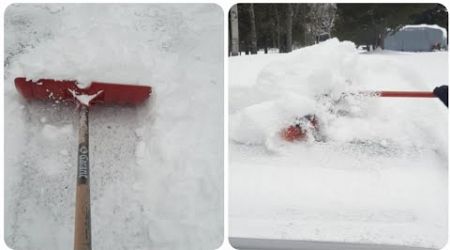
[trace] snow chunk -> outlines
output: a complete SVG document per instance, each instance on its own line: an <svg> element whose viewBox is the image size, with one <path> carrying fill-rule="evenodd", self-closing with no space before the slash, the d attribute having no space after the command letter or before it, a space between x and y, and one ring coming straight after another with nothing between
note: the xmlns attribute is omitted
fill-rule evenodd
<svg viewBox="0 0 450 250"><path fill-rule="evenodd" d="M78 94L74 91L73 90L69 90L71 93L79 102L80 103L86 106L89 106L91 101L96 97L104 91L102 90L98 91L96 94L92 95L82 94Z"/></svg>

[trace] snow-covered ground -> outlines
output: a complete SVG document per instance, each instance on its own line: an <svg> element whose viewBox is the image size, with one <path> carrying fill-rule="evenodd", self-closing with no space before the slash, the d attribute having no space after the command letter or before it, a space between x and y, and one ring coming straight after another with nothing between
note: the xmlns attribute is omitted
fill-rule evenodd
<svg viewBox="0 0 450 250"><path fill-rule="evenodd" d="M147 104L137 107L94 107L90 113L92 232L94 249L213 249L221 244L223 236L223 12L217 5L209 4L80 4L12 5L5 12L5 230L5 241L13 249L70 249L73 244L75 187L76 181L77 113L73 106L64 106L38 102L25 102L14 88L13 79L20 76L36 79L40 78L75 79L84 84L95 81L147 84L151 85L154 93Z"/></svg>
<svg viewBox="0 0 450 250"><path fill-rule="evenodd" d="M435 86L448 84L448 52L422 53L405 53L389 51L362 53L356 50L353 43L331 40L287 54L273 54L230 58L230 107L230 237L371 243L436 248L442 247L447 242L448 131L448 109L437 99L416 99L349 96L337 102L342 92L354 92L366 90L391 90L432 91ZM311 141L290 143L280 140L279 131L293 122L295 117L315 113L319 119L323 142Z"/></svg>

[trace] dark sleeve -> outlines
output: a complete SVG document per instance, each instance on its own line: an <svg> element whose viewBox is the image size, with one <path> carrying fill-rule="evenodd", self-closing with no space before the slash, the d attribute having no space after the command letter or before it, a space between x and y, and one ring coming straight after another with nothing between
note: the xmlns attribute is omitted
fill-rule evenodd
<svg viewBox="0 0 450 250"><path fill-rule="evenodd" d="M437 97L448 107L448 85L443 85L439 87L437 87L433 90L433 94Z"/></svg>

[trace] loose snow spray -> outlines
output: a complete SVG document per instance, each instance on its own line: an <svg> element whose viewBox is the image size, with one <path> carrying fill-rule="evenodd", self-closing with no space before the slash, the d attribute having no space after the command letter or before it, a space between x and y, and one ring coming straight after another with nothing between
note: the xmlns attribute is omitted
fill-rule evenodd
<svg viewBox="0 0 450 250"><path fill-rule="evenodd" d="M230 120L231 139L233 139L246 144L263 144L278 137L279 130L294 121L298 114L308 114L315 111L314 102L309 98L291 93L287 93L286 97L255 104L247 107L241 111L237 112Z"/></svg>
<svg viewBox="0 0 450 250"><path fill-rule="evenodd" d="M271 128L264 132L265 136L256 138L240 138L238 131L251 130L253 124L235 123L236 119L231 118L231 127L230 134L232 139L245 143L262 143L271 138L285 126L292 123L296 117L312 114L318 114L323 115L327 110L319 100L324 95L329 96L331 100L343 92L355 89L353 78L354 73L348 68L353 68L358 62L357 52L353 44L348 42L341 43L335 39L326 43L296 51L286 55L284 60L276 60L272 63L268 63L258 72L257 81L248 91L256 93L257 99L251 109L262 114L257 122L259 125L253 129L258 131L258 127ZM278 108L269 111L265 102L278 102ZM246 116L250 111L244 109L237 112L235 116Z"/></svg>

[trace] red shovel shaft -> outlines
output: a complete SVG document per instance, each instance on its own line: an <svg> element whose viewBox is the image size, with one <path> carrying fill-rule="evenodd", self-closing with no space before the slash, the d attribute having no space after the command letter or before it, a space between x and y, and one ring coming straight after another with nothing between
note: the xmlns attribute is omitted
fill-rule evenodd
<svg viewBox="0 0 450 250"><path fill-rule="evenodd" d="M367 92L362 92L362 94L365 94L370 96L389 97L397 97L416 98L430 98L437 97L432 93L434 92L416 91L369 91Z"/></svg>

